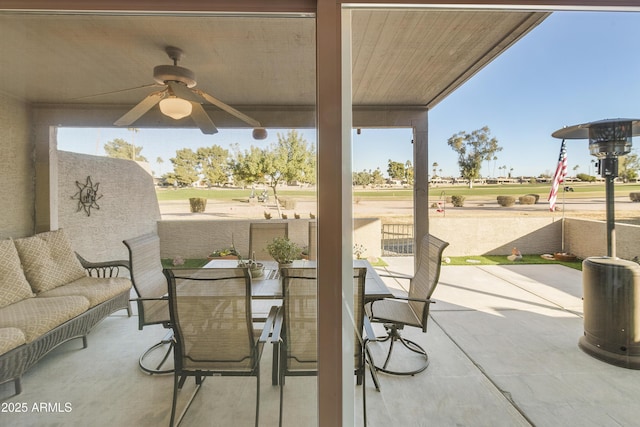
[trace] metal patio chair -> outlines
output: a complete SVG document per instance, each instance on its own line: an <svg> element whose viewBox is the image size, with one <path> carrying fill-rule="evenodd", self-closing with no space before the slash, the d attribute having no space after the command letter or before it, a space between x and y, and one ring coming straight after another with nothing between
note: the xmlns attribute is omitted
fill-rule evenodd
<svg viewBox="0 0 640 427"><path fill-rule="evenodd" d="M286 376L317 376L317 289L316 268L282 268L281 273L283 288L283 303L276 318L273 330L272 342L280 347L278 381L280 388L280 425L282 425L283 411L283 391ZM355 336L354 371L358 385L363 385L363 417L366 426L366 408L365 371L368 362L375 387L379 392L379 384L367 347L369 340L375 340L375 336L364 312L364 290L367 268L354 268L354 304L353 317Z"/></svg>
<svg viewBox="0 0 640 427"><path fill-rule="evenodd" d="M409 280L409 289L407 297L398 297L374 301L367 304L365 308L371 321L383 323L387 333L385 337L378 337L378 342L390 341L389 348L385 361L382 367L375 366L377 370L387 373L398 375L414 375L425 370L429 365L428 353L418 344L401 336L401 330L406 326L412 326L420 328L426 333L430 304L435 302L431 297L438 283L442 259L442 253L449 243L429 234L422 239L419 263L414 277L381 275L381 277L390 277ZM387 369L396 340L413 352L424 356L424 361L418 368L405 371L399 371Z"/></svg>
<svg viewBox="0 0 640 427"><path fill-rule="evenodd" d="M269 222L251 223L250 226L249 249L248 258L254 258L257 260L271 260L272 258L267 249L267 245L271 243L274 238L279 237L288 238L288 222Z"/></svg>
<svg viewBox="0 0 640 427"><path fill-rule="evenodd" d="M308 226L308 256L309 260L317 260L317 220L310 220Z"/></svg>
<svg viewBox="0 0 640 427"><path fill-rule="evenodd" d="M268 341L272 323L277 311L277 306L272 308L262 331L254 332L251 299L251 280L249 270L245 268L234 268L164 269L169 285L169 312L175 335L174 360L174 382L172 407L170 425L173 426L176 419L177 394L189 376L195 377L196 389L177 420L178 425L200 388L205 376L256 376L255 425L258 427L260 395L260 360L264 343Z"/></svg>
<svg viewBox="0 0 640 427"><path fill-rule="evenodd" d="M132 284L137 295L136 301L138 310L139 330L142 330L145 326L161 324L164 328L171 329L167 298L167 281L163 271L160 255L160 240L157 234L151 233L122 241L129 250L129 260ZM173 369L161 369L170 356L173 345L173 331L170 330L162 340L145 351L139 358L139 366L145 372L151 374L167 374L173 372ZM158 364L154 367L147 366L145 361L151 354L164 347L165 353Z"/></svg>

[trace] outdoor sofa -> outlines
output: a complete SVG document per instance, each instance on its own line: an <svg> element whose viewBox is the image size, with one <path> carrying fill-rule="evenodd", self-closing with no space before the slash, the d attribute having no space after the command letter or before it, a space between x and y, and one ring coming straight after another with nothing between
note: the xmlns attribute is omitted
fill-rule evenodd
<svg viewBox="0 0 640 427"><path fill-rule="evenodd" d="M75 254L64 231L60 229L14 240L10 239L0 241L0 385L13 380L15 385L15 395L21 393L21 375L58 345L74 338L83 338L83 348L87 347L87 335L96 324L113 312L126 308L131 316L129 300L131 285L130 278L117 277L119 266L126 267L127 262L103 263L88 263Z"/></svg>

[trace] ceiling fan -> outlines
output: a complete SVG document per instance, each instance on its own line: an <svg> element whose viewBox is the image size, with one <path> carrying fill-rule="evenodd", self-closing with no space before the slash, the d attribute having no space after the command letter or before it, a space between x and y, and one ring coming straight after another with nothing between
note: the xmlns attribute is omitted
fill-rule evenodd
<svg viewBox="0 0 640 427"><path fill-rule="evenodd" d="M256 120L250 117L199 89L195 88L196 84L195 72L177 65L183 56L183 51L177 47L169 46L164 49L169 58L173 60L173 65L161 65L154 67L154 80L158 83L151 86L162 85L162 89L150 94L116 121L113 125L122 126L130 126L157 104L163 114L177 120L190 115L194 122L204 134L214 134L218 132L217 128L202 106L202 102L208 102L236 117L254 128L253 133L253 139L264 139L268 136L266 129Z"/></svg>

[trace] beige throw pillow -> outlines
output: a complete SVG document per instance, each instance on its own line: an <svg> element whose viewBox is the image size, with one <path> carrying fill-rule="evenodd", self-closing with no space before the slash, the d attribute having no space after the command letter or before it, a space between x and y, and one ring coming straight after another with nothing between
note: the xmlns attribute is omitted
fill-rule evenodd
<svg viewBox="0 0 640 427"><path fill-rule="evenodd" d="M18 254L13 241L9 239L0 241L0 307L4 307L14 303L33 296L32 290L24 274Z"/></svg>
<svg viewBox="0 0 640 427"><path fill-rule="evenodd" d="M85 270L78 260L64 231L60 230L41 233L31 237L15 240L15 244L19 254L26 277L35 293L44 292L86 276Z"/></svg>

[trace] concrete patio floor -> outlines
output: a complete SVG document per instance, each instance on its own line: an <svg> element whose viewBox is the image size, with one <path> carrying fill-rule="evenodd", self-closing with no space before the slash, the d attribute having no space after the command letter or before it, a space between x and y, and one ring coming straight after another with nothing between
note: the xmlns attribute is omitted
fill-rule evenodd
<svg viewBox="0 0 640 427"><path fill-rule="evenodd" d="M428 333L409 327L402 334L423 345L431 355L428 370L413 377L401 377L379 374L382 390L377 394L369 377L366 382L367 414L370 426L636 426L640 425L640 371L614 367L586 355L576 345L582 330L581 272L558 265L528 265L484 266L443 266L439 287L435 291ZM137 319L121 311L102 322L89 336L89 348L83 349L77 340L58 347L23 377L23 394L2 401L0 424L15 426L149 426L168 425L173 381L172 376L147 376L137 368L137 359L146 348L163 337L166 331L159 327L137 331ZM255 378L207 378L183 421L182 426L253 426L255 398ZM314 426L317 415L314 377L289 378L285 387L285 426ZM273 426L278 422L279 390L270 384L271 350L268 344L263 353L260 404L260 425ZM412 273L413 258L387 258L386 272ZM356 387L355 425L362 425L362 387ZM383 351L381 343L372 343L375 362L381 362ZM11 394L12 384L0 385L0 398ZM179 403L184 404L192 383L191 379L181 394ZM389 286L402 293L400 285L389 278ZM14 413L17 407L26 408L26 412Z"/></svg>

